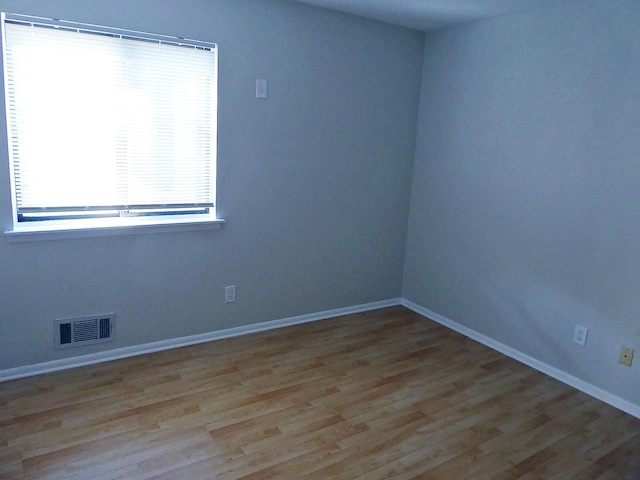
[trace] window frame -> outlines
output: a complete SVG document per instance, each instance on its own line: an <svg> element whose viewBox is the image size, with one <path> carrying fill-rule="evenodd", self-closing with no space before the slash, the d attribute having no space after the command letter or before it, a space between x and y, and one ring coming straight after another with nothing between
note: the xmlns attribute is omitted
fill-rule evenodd
<svg viewBox="0 0 640 480"><path fill-rule="evenodd" d="M224 223L223 219L217 217L217 155L218 45L213 43L109 27L2 12L1 25L2 30L3 86L6 119L7 157L9 164L9 174L12 216L12 226L4 232L7 241L27 241L53 239L121 235L218 228ZM205 213L190 213L176 210L157 212L150 215L140 214L131 215L121 211L119 216L102 217L98 214L92 214L87 218L61 219L48 219L33 221L20 221L18 209L11 135L12 131L9 101L7 97L8 86L6 58L7 54L5 21L23 22L28 23L33 22L73 29L87 29L111 36L176 45L212 50L214 57L212 108L213 116L211 120L212 136L211 140L210 167L212 174L212 201Z"/></svg>

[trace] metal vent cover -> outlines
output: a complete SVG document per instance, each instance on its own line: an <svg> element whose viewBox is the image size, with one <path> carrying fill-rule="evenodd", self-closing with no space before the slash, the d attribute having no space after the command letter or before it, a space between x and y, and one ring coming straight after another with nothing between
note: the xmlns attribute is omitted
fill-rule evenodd
<svg viewBox="0 0 640 480"><path fill-rule="evenodd" d="M104 314L81 317L54 320L54 349L60 349L102 343L115 340L115 313Z"/></svg>

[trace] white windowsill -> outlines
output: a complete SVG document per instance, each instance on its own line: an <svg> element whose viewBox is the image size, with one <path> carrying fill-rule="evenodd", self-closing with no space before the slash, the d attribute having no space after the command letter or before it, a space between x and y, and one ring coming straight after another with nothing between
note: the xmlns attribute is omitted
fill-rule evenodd
<svg viewBox="0 0 640 480"><path fill-rule="evenodd" d="M219 229L225 219L177 218L141 217L137 218L93 219L94 220L65 222L19 226L3 233L8 242L25 242L83 238L114 236L201 230Z"/></svg>

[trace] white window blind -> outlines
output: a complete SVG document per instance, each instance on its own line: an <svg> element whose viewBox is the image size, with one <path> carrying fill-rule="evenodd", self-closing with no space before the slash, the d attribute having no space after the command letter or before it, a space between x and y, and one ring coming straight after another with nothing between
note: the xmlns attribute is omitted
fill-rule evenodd
<svg viewBox="0 0 640 480"><path fill-rule="evenodd" d="M15 221L74 219L98 216L160 215L194 213L212 214L215 200L217 124L217 48L215 44L87 25L3 13L5 88Z"/></svg>

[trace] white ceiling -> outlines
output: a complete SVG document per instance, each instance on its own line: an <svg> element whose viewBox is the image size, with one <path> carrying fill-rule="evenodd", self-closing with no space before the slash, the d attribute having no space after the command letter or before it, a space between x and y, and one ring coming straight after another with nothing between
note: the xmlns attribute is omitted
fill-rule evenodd
<svg viewBox="0 0 640 480"><path fill-rule="evenodd" d="M340 11L425 31L478 20L491 17L543 7L562 0L295 0L300 2Z"/></svg>

